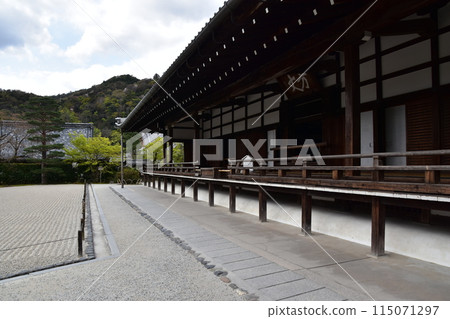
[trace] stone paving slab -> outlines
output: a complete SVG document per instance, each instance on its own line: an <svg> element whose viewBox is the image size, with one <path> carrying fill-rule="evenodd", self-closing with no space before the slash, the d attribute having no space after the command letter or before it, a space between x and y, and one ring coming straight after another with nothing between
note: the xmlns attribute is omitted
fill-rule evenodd
<svg viewBox="0 0 450 319"><path fill-rule="evenodd" d="M77 246L77 233L79 229L81 215L83 191L83 185L48 185L44 186L29 186L0 188L1 203L0 208L0 279L32 271L79 260Z"/></svg>
<svg viewBox="0 0 450 319"><path fill-rule="evenodd" d="M272 263L266 259L262 257L256 257L256 258L240 261L232 262L224 264L225 267L229 270L234 271L246 269L251 269L260 266L266 265Z"/></svg>
<svg viewBox="0 0 450 319"><path fill-rule="evenodd" d="M294 281L281 284L266 288L259 289L264 293L269 296L274 296L277 300L281 300L302 294L308 293L316 290L324 288L324 287L310 280L306 279L302 279L300 280Z"/></svg>
<svg viewBox="0 0 450 319"><path fill-rule="evenodd" d="M259 289L266 288L286 283L299 280L306 278L299 274L295 273L291 271L282 271L284 272L279 272L257 277L250 279L245 280L252 285Z"/></svg>
<svg viewBox="0 0 450 319"><path fill-rule="evenodd" d="M260 256L256 254L251 252L243 252L241 253L237 253L229 255L216 257L216 261L217 260L223 264L226 264L232 262L241 261L251 259L258 257Z"/></svg>
<svg viewBox="0 0 450 319"><path fill-rule="evenodd" d="M274 263L270 263L270 264L260 266L249 269L238 270L234 272L238 275L238 276L245 280L245 279L249 279L265 275L286 271L286 268L285 268Z"/></svg>
<svg viewBox="0 0 450 319"><path fill-rule="evenodd" d="M327 288L324 288L302 294L288 298L282 300L285 301L314 301L318 300L339 301L343 301L342 296L341 296Z"/></svg>

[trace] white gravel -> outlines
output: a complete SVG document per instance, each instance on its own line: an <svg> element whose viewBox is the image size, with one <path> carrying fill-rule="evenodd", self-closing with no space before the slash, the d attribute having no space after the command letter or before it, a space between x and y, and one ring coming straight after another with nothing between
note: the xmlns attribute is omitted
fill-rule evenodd
<svg viewBox="0 0 450 319"><path fill-rule="evenodd" d="M203 266L189 253L177 245L154 227L150 227L150 223L140 216L110 190L107 185L96 185L95 189L100 200L102 207L121 253L121 257L94 261L23 277L14 280L0 281L0 300L78 300L146 300L243 300L240 296L226 284L221 281L210 271ZM132 245L144 232L146 233L133 245Z"/></svg>
<svg viewBox="0 0 450 319"><path fill-rule="evenodd" d="M78 260L77 245L77 233L80 221L82 204L83 185L48 185L46 186L33 186L0 188L0 279L20 273L48 267L54 265Z"/></svg>

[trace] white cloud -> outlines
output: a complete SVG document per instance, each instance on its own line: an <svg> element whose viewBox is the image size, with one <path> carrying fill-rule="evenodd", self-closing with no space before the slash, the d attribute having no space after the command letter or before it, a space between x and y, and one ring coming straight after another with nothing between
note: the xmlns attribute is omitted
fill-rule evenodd
<svg viewBox="0 0 450 319"><path fill-rule="evenodd" d="M149 0L81 0L63 1L55 0L17 1L0 0L0 89L20 89L39 94L56 94L89 87L115 75L131 74L140 78L149 77L156 73L163 73L218 9L223 4L222 0Z"/></svg>

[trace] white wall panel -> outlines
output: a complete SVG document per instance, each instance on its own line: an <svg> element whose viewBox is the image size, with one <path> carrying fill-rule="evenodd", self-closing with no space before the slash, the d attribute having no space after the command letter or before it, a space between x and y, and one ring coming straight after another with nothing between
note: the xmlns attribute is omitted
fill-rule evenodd
<svg viewBox="0 0 450 319"><path fill-rule="evenodd" d="M409 34L411 35L390 36L381 37L381 49L384 50L394 47L401 44L418 37L418 35L414 34Z"/></svg>
<svg viewBox="0 0 450 319"><path fill-rule="evenodd" d="M446 84L450 84L450 62L446 62L448 63L441 64L440 67L440 84L442 85Z"/></svg>
<svg viewBox="0 0 450 319"><path fill-rule="evenodd" d="M383 95L385 98L416 91L429 88L431 87L431 68L425 69L410 73L397 77L383 81Z"/></svg>
<svg viewBox="0 0 450 319"><path fill-rule="evenodd" d="M441 34L439 37L439 56L440 58L450 56L450 32L446 32L448 33Z"/></svg>
<svg viewBox="0 0 450 319"><path fill-rule="evenodd" d="M375 41L376 40L372 39L371 40L363 44L359 47L359 51L360 57L361 59L375 54Z"/></svg>
<svg viewBox="0 0 450 319"><path fill-rule="evenodd" d="M447 4L445 7L441 8L438 12L438 24L439 28L442 28L446 26L450 25L450 4Z"/></svg>
<svg viewBox="0 0 450 319"><path fill-rule="evenodd" d="M431 53L430 42L431 41L427 40L389 54L382 57L382 71L383 75L384 75L426 62L431 61Z"/></svg>
<svg viewBox="0 0 450 319"><path fill-rule="evenodd" d="M360 102L363 103L373 101L375 101L377 97L376 92L376 83L374 83L369 85L363 86L360 89Z"/></svg>
<svg viewBox="0 0 450 319"><path fill-rule="evenodd" d="M364 80L374 79L376 76L376 61L374 60L370 60L370 61L360 64L360 81L366 81Z"/></svg>
<svg viewBox="0 0 450 319"><path fill-rule="evenodd" d="M264 123L265 125L269 125L279 123L279 111L274 111L276 112L270 112L265 115L264 116Z"/></svg>

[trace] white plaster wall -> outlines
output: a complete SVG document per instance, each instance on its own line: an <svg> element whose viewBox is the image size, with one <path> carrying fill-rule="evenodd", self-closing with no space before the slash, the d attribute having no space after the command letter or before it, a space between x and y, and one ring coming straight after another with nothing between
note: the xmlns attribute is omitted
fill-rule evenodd
<svg viewBox="0 0 450 319"><path fill-rule="evenodd" d="M386 220L386 251L399 254L450 267L450 234L433 227L404 221ZM355 213L350 213L328 208L313 206L312 215L312 231L347 240L367 246L370 253L371 229L371 218L367 215L359 215ZM301 222L301 205L292 204L281 201L279 203L283 209L268 198L268 219L295 226L300 228ZM236 210L250 214L257 218L259 209L258 207L257 192L252 195L237 194L236 203ZM229 205L228 190L221 191L215 190L215 205L226 207ZM198 196L200 201L208 201L208 191L202 185L199 189ZM186 188L186 197L192 197L192 189ZM180 194L180 186L177 182L176 193ZM172 189L169 182L168 190Z"/></svg>
<svg viewBox="0 0 450 319"><path fill-rule="evenodd" d="M369 154L374 153L373 142L374 144L373 133L373 111L368 111L364 112L361 112L360 117L361 136L360 141L361 154ZM373 158L362 158L361 161L361 166L373 166Z"/></svg>
<svg viewBox="0 0 450 319"><path fill-rule="evenodd" d="M393 78L383 81L383 97L386 98L394 96L413 92L425 89L431 88L432 83L431 82L431 68L428 68Z"/></svg>
<svg viewBox="0 0 450 319"><path fill-rule="evenodd" d="M382 71L383 75L384 75L423 63L431 61L431 47L430 40L427 40L416 44L394 52L383 56L382 59Z"/></svg>
<svg viewBox="0 0 450 319"><path fill-rule="evenodd" d="M450 62L446 62L448 63L441 64L440 67L440 83L441 85L448 84L450 83Z"/></svg>
<svg viewBox="0 0 450 319"><path fill-rule="evenodd" d="M439 38L439 57L442 58L450 55L450 32L446 32L446 33L440 35Z"/></svg>

